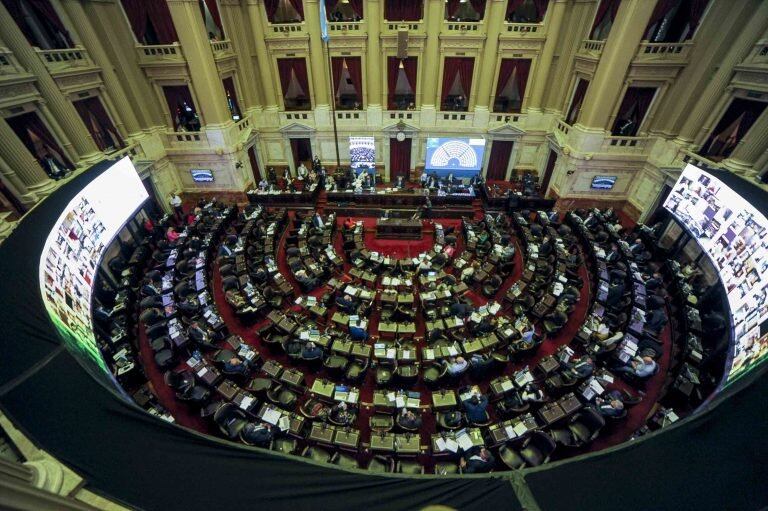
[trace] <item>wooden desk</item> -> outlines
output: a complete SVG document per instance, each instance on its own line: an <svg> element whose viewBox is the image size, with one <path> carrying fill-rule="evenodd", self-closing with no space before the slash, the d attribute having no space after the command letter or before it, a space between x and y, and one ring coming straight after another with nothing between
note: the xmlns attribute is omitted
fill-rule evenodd
<svg viewBox="0 0 768 511"><path fill-rule="evenodd" d="M220 383L216 389L219 394L226 399L231 401L239 391L239 387L229 380L225 380Z"/></svg>
<svg viewBox="0 0 768 511"><path fill-rule="evenodd" d="M376 227L376 238L397 239L422 239L422 225L421 220L400 219L392 218L386 219L378 219Z"/></svg>
<svg viewBox="0 0 768 511"><path fill-rule="evenodd" d="M334 436L336 430L335 426L331 426L324 423L313 423L308 439L323 444L332 445Z"/></svg>
<svg viewBox="0 0 768 511"><path fill-rule="evenodd" d="M342 429L337 429L333 439L333 444L339 447L356 450L360 441L360 434L358 430L352 429L348 430Z"/></svg>
<svg viewBox="0 0 768 511"><path fill-rule="evenodd" d="M395 447L398 454L413 454L411 455L419 454L420 450L420 437L418 433L413 434L399 434L395 436Z"/></svg>
<svg viewBox="0 0 768 511"><path fill-rule="evenodd" d="M334 383L321 379L316 379L311 387L310 392L319 398L323 398L331 402L335 387Z"/></svg>
<svg viewBox="0 0 768 511"><path fill-rule="evenodd" d="M370 448L372 451L391 452L395 452L395 435L392 433L372 433L371 438L370 444Z"/></svg>
<svg viewBox="0 0 768 511"><path fill-rule="evenodd" d="M283 372L279 379L281 382L285 383L289 386L296 388L302 388L304 381L304 374L300 371L296 369L290 369Z"/></svg>
<svg viewBox="0 0 768 511"><path fill-rule="evenodd" d="M281 373L283 369L282 365L278 362L274 360L267 360L262 367L262 371L271 377L277 379Z"/></svg>
<svg viewBox="0 0 768 511"><path fill-rule="evenodd" d="M443 410L455 408L458 404L458 403L455 391L451 390L443 391L437 391L432 393L432 404L435 410Z"/></svg>

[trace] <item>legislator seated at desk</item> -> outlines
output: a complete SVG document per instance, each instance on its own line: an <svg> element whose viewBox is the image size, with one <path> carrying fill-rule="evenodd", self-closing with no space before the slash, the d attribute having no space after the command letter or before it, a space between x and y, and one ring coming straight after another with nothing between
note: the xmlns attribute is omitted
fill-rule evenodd
<svg viewBox="0 0 768 511"><path fill-rule="evenodd" d="M495 462L495 458L489 450L483 446L476 446L466 451L459 450L460 459L459 464L464 473L486 473L493 470Z"/></svg>
<svg viewBox="0 0 768 511"><path fill-rule="evenodd" d="M468 421L472 424L481 424L487 422L489 417L488 416L487 408L488 404L488 396L473 394L470 398L462 402L464 408L467 416Z"/></svg>

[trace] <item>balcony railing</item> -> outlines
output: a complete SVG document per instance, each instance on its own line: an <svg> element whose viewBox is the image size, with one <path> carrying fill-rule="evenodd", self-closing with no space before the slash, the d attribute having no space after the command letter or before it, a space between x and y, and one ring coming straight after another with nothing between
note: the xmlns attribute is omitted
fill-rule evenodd
<svg viewBox="0 0 768 511"><path fill-rule="evenodd" d="M75 68L89 67L93 65L85 49L81 47L74 47L76 48L45 50L41 49L36 49L36 51L45 64L49 71L53 72L62 71Z"/></svg>
<svg viewBox="0 0 768 511"><path fill-rule="evenodd" d="M305 35L305 26L303 21L299 23L271 23L270 27L272 34L288 36L295 35Z"/></svg>
<svg viewBox="0 0 768 511"><path fill-rule="evenodd" d="M11 51L4 47L0 47L0 76L24 73L25 71L15 58Z"/></svg>
<svg viewBox="0 0 768 511"><path fill-rule="evenodd" d="M170 131L166 133L166 147L177 148L183 148L187 147L192 148L196 148L207 147L209 144L206 133L201 131L195 132L178 132Z"/></svg>
<svg viewBox="0 0 768 511"><path fill-rule="evenodd" d="M303 124L314 124L314 115L312 111L281 111L280 114L280 122L282 125L289 124L297 122Z"/></svg>
<svg viewBox="0 0 768 511"><path fill-rule="evenodd" d="M233 51L230 40L222 40L220 41L211 41L211 47L215 58L231 55Z"/></svg>
<svg viewBox="0 0 768 511"><path fill-rule="evenodd" d="M461 126L466 125L471 125L473 121L474 115L472 112L438 112L437 117L437 126L445 127L456 126L457 124Z"/></svg>
<svg viewBox="0 0 768 511"><path fill-rule="evenodd" d="M387 21L385 26L387 31L392 32L396 32L400 30L406 30L410 32L416 32L421 31L424 25L422 21L403 21L399 22L395 21Z"/></svg>
<svg viewBox="0 0 768 511"><path fill-rule="evenodd" d="M139 63L145 65L150 64L173 63L183 63L185 59L179 42L167 45L136 45L139 58Z"/></svg>
<svg viewBox="0 0 768 511"><path fill-rule="evenodd" d="M601 54L605 44L605 40L583 40L581 45L579 49L579 53L585 55L592 57L598 58Z"/></svg>
<svg viewBox="0 0 768 511"><path fill-rule="evenodd" d="M720 164L697 154L685 148L681 148L676 158L680 160L684 163L688 163L703 168L721 168Z"/></svg>
<svg viewBox="0 0 768 511"><path fill-rule="evenodd" d="M445 31L458 34L462 33L473 32L477 32L481 31L482 23L481 21L473 22L460 22L444 21L443 27Z"/></svg>
<svg viewBox="0 0 768 511"><path fill-rule="evenodd" d="M509 123L511 124L516 123L520 123L524 117L521 113L490 113L490 122L505 123Z"/></svg>
<svg viewBox="0 0 768 511"><path fill-rule="evenodd" d="M342 123L365 124L366 122L366 112L361 110L347 111L339 111L337 110L335 114L338 122Z"/></svg>
<svg viewBox="0 0 768 511"><path fill-rule="evenodd" d="M759 40L754 46L752 50L744 62L746 64L761 64L763 65L768 64L768 41L764 40Z"/></svg>
<svg viewBox="0 0 768 511"><path fill-rule="evenodd" d="M521 36L525 37L535 35L541 35L540 32L543 32L543 23L517 23L505 22L506 32L508 35Z"/></svg>
<svg viewBox="0 0 768 511"><path fill-rule="evenodd" d="M333 32L348 33L357 34L365 32L364 21L354 22L349 22L328 22L328 28L329 32Z"/></svg>
<svg viewBox="0 0 768 511"><path fill-rule="evenodd" d="M558 120L555 129L556 132L561 134L562 135L567 137L570 131L571 127L570 125L561 120Z"/></svg>
<svg viewBox="0 0 768 511"><path fill-rule="evenodd" d="M420 121L420 115L419 111L413 110L393 110L389 111L386 111L384 115L385 119L396 121L406 121L412 125L417 126Z"/></svg>
<svg viewBox="0 0 768 511"><path fill-rule="evenodd" d="M642 42L634 61L641 62L676 62L685 63L687 60L693 43L686 42L684 43L654 43Z"/></svg>
<svg viewBox="0 0 768 511"><path fill-rule="evenodd" d="M637 154L644 154L650 147L651 139L648 137L625 137L615 136L613 137L606 137L603 141L600 151L608 153Z"/></svg>

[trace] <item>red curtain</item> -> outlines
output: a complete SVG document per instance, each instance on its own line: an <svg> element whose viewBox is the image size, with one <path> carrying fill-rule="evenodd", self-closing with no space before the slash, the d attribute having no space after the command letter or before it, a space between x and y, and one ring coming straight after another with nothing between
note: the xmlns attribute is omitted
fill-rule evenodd
<svg viewBox="0 0 768 511"><path fill-rule="evenodd" d="M524 98L530 71L531 61L530 59L517 59L516 68L516 78L521 104Z"/></svg>
<svg viewBox="0 0 768 511"><path fill-rule="evenodd" d="M689 38L693 36L696 28L700 22L709 0L689 0L689 6L690 32Z"/></svg>
<svg viewBox="0 0 768 511"><path fill-rule="evenodd" d="M147 15L154 28L160 44L171 44L177 41L178 37L174 26L168 6L165 0L145 0L146 9Z"/></svg>
<svg viewBox="0 0 768 511"><path fill-rule="evenodd" d="M261 179L261 173L258 164L255 152L254 146L250 146L247 151L253 175L257 186Z"/></svg>
<svg viewBox="0 0 768 511"><path fill-rule="evenodd" d="M350 5L352 8L355 14L361 19L363 19L364 9L363 4L363 0L350 0Z"/></svg>
<svg viewBox="0 0 768 511"><path fill-rule="evenodd" d="M759 101L752 101L741 98L735 98L726 110L708 140L698 154L728 157L740 140L749 130L757 119L765 109L767 104ZM717 141L717 139L721 139L724 132L730 128L740 117L741 119L734 140L728 144L726 141Z"/></svg>
<svg viewBox="0 0 768 511"><path fill-rule="evenodd" d="M400 60L396 57L388 57L387 64L388 102L388 110L396 110L397 106L394 101L395 92L399 73L399 66Z"/></svg>
<svg viewBox="0 0 768 511"><path fill-rule="evenodd" d="M478 14L481 20L484 18L486 6L486 0L469 0L473 8Z"/></svg>
<svg viewBox="0 0 768 511"><path fill-rule="evenodd" d="M46 126L35 112L29 112L24 114L6 119L9 125L30 152L36 159L40 160L42 158L38 154L34 143L29 133L33 133L42 143L46 148L56 153L60 156L62 164L71 169L73 166L64 153L56 140L52 135Z"/></svg>
<svg viewBox="0 0 768 511"><path fill-rule="evenodd" d="M453 18L455 15L460 5L460 0L448 0L446 1L447 13L449 18Z"/></svg>
<svg viewBox="0 0 768 511"><path fill-rule="evenodd" d="M441 102L445 103L456 76L458 74L461 86L463 88L465 97L468 99L471 93L472 77L474 62L474 58L470 57L446 57L444 63L443 80L442 85Z"/></svg>
<svg viewBox="0 0 768 511"><path fill-rule="evenodd" d="M284 96L287 94L291 76L291 71L295 74L302 92L308 96L309 94L308 79L306 67L306 63L304 58L285 58L283 59L277 59L280 81Z"/></svg>
<svg viewBox="0 0 768 511"><path fill-rule="evenodd" d="M516 59L502 59L500 66L499 75L496 91L496 98L500 97L504 88L512 75L516 66ZM522 100L522 94L521 97Z"/></svg>
<svg viewBox="0 0 768 511"><path fill-rule="evenodd" d="M489 159L486 180L505 180L507 169L513 145L513 141L493 141Z"/></svg>
<svg viewBox="0 0 768 511"><path fill-rule="evenodd" d="M208 9L215 24L221 33L223 38L225 38L225 33L224 31L219 9L217 4L217 0L203 0L205 5ZM203 2L201 2L201 10L204 14L203 7ZM203 16L204 21L206 16Z"/></svg>
<svg viewBox="0 0 768 511"><path fill-rule="evenodd" d="M390 138L390 180L394 182L397 177L402 176L407 180L410 172L411 152L412 142L410 138L407 138L401 142L398 141L394 138Z"/></svg>
<svg viewBox="0 0 768 511"><path fill-rule="evenodd" d="M58 31L64 38L71 48L74 45L71 38L62 21L51 4L49 0L28 0L28 3Z"/></svg>
<svg viewBox="0 0 768 511"><path fill-rule="evenodd" d="M325 0L326 16L326 17L330 22L330 16L331 14L334 10L339 0Z"/></svg>
<svg viewBox="0 0 768 511"><path fill-rule="evenodd" d="M337 95L340 85L341 77L343 69L344 57L331 57L331 68L333 84L334 89L332 93L335 99Z"/></svg>
<svg viewBox="0 0 768 511"><path fill-rule="evenodd" d="M417 57L407 57L403 62L404 67L404 71L409 84L414 94L416 93L417 77Z"/></svg>
<svg viewBox="0 0 768 511"><path fill-rule="evenodd" d="M614 134L618 133L622 126L627 121L632 121L635 126L624 136L634 136L645 116L656 91L656 88L642 87L629 87L626 92L618 112L616 118L613 130Z"/></svg>
<svg viewBox="0 0 768 511"><path fill-rule="evenodd" d="M539 22L543 20L545 16L546 12L548 8L549 0L533 0L537 14L537 18Z"/></svg>
<svg viewBox="0 0 768 511"><path fill-rule="evenodd" d="M505 17L507 18L513 13L523 4L525 0L509 0L507 7L506 13Z"/></svg>
<svg viewBox="0 0 768 511"><path fill-rule="evenodd" d="M222 80L225 93L231 100L234 106L235 112L233 113L241 114L239 103L233 77L228 77Z"/></svg>
<svg viewBox="0 0 768 511"><path fill-rule="evenodd" d="M566 117L566 123L571 125L577 121L586 92L590 81L580 78L576 86L569 110Z"/></svg>
<svg viewBox="0 0 768 511"><path fill-rule="evenodd" d="M620 5L620 0L601 0L597 10L597 12L590 34L590 38L594 39L596 29L608 15L611 20L615 20L616 14Z"/></svg>
<svg viewBox="0 0 768 511"><path fill-rule="evenodd" d="M653 35L653 30L657 24L659 22L665 17L672 8L678 4L679 0L657 0L656 4L647 25L644 37L645 40L650 40Z"/></svg>
<svg viewBox="0 0 768 511"><path fill-rule="evenodd" d="M362 71L361 73L361 59L358 57L346 57L345 60L352 83L358 97L358 101L362 104L363 100Z"/></svg>
<svg viewBox="0 0 768 511"><path fill-rule="evenodd" d="M119 147L123 147L124 143L107 112L100 100L96 96L82 100L73 103L80 116L100 150L105 151L109 146L111 142L105 136L109 136L114 144ZM93 120L95 120L96 126L94 126Z"/></svg>
<svg viewBox="0 0 768 511"><path fill-rule="evenodd" d="M147 12L144 0L121 0L122 6L137 40L141 43L143 43L145 39L146 26L147 20Z"/></svg>
<svg viewBox="0 0 768 511"><path fill-rule="evenodd" d="M299 15L300 18L303 22L304 18L303 0L289 0L289 3L292 5Z"/></svg>
<svg viewBox="0 0 768 511"><path fill-rule="evenodd" d="M422 10L423 0L385 0L385 11L384 16L387 21L419 21L422 17Z"/></svg>
<svg viewBox="0 0 768 511"><path fill-rule="evenodd" d="M279 6L279 0L264 0L265 9L268 20L270 23L274 23L274 17L276 13Z"/></svg>
<svg viewBox="0 0 768 511"><path fill-rule="evenodd" d="M179 126L179 116L185 103L195 111L196 110L189 88L184 85L180 86L163 86L163 91L174 126L174 130L178 130Z"/></svg>

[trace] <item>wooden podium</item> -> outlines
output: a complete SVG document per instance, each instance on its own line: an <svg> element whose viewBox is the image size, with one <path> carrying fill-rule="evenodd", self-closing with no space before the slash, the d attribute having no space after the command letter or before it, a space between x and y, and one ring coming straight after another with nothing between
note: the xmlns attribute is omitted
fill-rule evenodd
<svg viewBox="0 0 768 511"><path fill-rule="evenodd" d="M378 219L376 227L376 238L387 239L422 239L422 224L421 220L402 219L394 218L388 218L386 219Z"/></svg>

